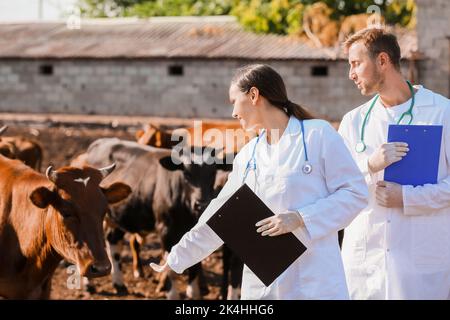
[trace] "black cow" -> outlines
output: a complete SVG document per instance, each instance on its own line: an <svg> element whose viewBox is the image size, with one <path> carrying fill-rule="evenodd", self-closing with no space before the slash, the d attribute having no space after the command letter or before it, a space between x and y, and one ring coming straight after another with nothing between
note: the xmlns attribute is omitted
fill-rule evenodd
<svg viewBox="0 0 450 320"><path fill-rule="evenodd" d="M121 181L130 185L133 191L129 198L118 206L112 207L109 218L112 228L107 234L107 239L113 264L113 283L117 291L126 291L120 269L120 254L117 245L123 238L125 232L136 234L143 236L156 229L160 237L163 249L166 253L179 241L184 234L194 226L203 211L214 196L214 185L217 169L230 170L232 165L218 164L212 161L216 151L202 148L191 150L180 156L176 151L146 146L130 141L125 141L114 138L105 138L96 141L90 145L84 158L86 163L92 165L116 163L116 170L104 182L114 181L120 177ZM201 270L201 263L189 269L189 281L187 296L191 298L200 298L197 276ZM174 298L178 296L173 285L167 297ZM173 274L168 278L173 278Z"/></svg>

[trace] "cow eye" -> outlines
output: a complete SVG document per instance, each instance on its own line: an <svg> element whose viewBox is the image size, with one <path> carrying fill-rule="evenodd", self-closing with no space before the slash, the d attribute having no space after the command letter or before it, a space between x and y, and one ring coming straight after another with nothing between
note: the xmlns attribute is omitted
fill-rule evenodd
<svg viewBox="0 0 450 320"><path fill-rule="evenodd" d="M66 210L61 210L60 212L64 219L68 219L69 218L74 217L71 213L70 211Z"/></svg>

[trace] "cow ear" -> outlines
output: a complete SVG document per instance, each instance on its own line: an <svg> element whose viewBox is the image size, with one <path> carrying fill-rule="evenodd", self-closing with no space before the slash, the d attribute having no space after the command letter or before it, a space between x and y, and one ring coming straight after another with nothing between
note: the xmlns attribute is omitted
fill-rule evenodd
<svg viewBox="0 0 450 320"><path fill-rule="evenodd" d="M183 163L177 164L174 163L171 156L167 156L160 159L159 162L163 168L164 168L170 171L181 170L185 169Z"/></svg>
<svg viewBox="0 0 450 320"><path fill-rule="evenodd" d="M32 192L29 197L32 203L39 208L43 209L47 207L55 202L55 196L54 192L51 191L45 187L39 187Z"/></svg>
<svg viewBox="0 0 450 320"><path fill-rule="evenodd" d="M121 201L128 197L131 193L132 191L131 187L126 184L120 182L116 182L111 185L107 188L101 188L103 192L106 197L109 204L113 204Z"/></svg>
<svg viewBox="0 0 450 320"><path fill-rule="evenodd" d="M135 136L137 140L141 138L144 134L145 133L144 130L139 129L136 133Z"/></svg>

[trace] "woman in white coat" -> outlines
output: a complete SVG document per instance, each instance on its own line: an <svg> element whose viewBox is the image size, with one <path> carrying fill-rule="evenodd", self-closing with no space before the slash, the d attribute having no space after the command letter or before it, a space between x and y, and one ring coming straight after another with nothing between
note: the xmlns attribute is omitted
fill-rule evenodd
<svg viewBox="0 0 450 320"><path fill-rule="evenodd" d="M400 71L400 49L394 36L381 29L367 29L357 33L347 40L346 46L349 54L350 70L349 75L364 95L377 94L370 101L346 114L341 123L339 131L366 179L370 193L369 204L345 231L342 252L350 294L352 299L450 299L450 100L421 86L413 86L404 79ZM443 125L443 131L438 171L438 183L414 187L384 181L384 169L391 164L401 160L410 149L400 141L387 143L388 126L397 123L419 125Z"/></svg>
<svg viewBox="0 0 450 320"><path fill-rule="evenodd" d="M290 231L306 245L307 250L267 288L248 267L244 265L241 299L349 299L338 241L337 232L347 226L367 203L367 188L363 178L341 138L328 122L314 119L302 108L288 100L284 83L279 74L267 65L251 65L238 70L231 83L229 94L233 108L233 117L238 119L245 130L258 130L260 138L254 138L239 152L233 163L233 170L218 198L234 193L244 182L261 198L276 215L259 222L254 228L264 236L276 236ZM182 237L179 243L172 248L164 265L151 265L156 271L171 270L179 273L205 258L221 246L223 242L205 222L212 216L215 199L205 211L196 226Z"/></svg>

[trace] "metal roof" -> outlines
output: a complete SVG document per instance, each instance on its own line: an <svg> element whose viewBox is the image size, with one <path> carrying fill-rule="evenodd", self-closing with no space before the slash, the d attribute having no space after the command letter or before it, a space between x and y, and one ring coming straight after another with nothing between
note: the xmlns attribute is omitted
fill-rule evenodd
<svg viewBox="0 0 450 320"><path fill-rule="evenodd" d="M315 48L303 40L296 37L254 33L246 31L238 24L234 17L228 16L217 17L158 17L145 20L131 19L105 19L81 20L81 29L70 29L65 22L0 23L0 58L91 58L95 59L116 58L160 58L247 59L268 60L272 59L287 60L295 59L302 60L307 59L332 60L344 58L341 51L335 48ZM408 32L399 39L404 56L408 57L412 51L417 50L417 38L414 33Z"/></svg>

